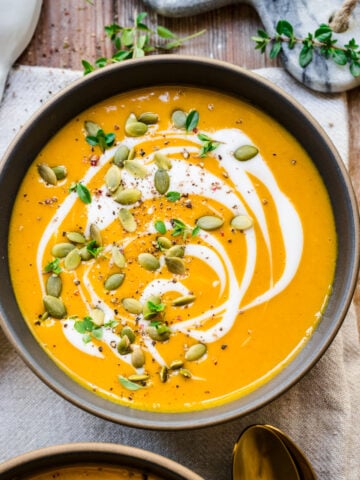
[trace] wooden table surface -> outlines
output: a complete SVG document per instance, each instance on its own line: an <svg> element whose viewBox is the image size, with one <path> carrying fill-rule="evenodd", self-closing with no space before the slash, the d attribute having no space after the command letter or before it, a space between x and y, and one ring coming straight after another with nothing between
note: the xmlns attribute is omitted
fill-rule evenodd
<svg viewBox="0 0 360 480"><path fill-rule="evenodd" d="M254 49L254 45L250 38L261 26L261 22L257 14L251 7L244 5L227 6L201 15L180 19L170 19L159 16L145 7L141 0L70 0L44 0L40 20L31 43L19 60L23 64L81 69L81 59L87 59L93 62L99 55L111 56L112 48L109 40L105 39L104 26L116 22L123 26L130 26L137 13L147 10L149 24L155 27L157 23L166 26L179 35L184 36L203 29L207 30L205 34L185 44L177 53L203 56L223 60L251 69L278 65L277 61L272 61ZM350 131L350 173L358 200L360 200L360 87L347 93ZM354 298L360 312L360 281Z"/></svg>

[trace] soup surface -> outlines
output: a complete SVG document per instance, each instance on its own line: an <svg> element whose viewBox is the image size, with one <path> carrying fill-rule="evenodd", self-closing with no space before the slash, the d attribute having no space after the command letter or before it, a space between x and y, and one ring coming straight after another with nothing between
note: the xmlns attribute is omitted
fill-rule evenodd
<svg viewBox="0 0 360 480"><path fill-rule="evenodd" d="M23 477L22 480L86 480L130 480L161 480L153 475L126 467L104 466L96 466L92 465L86 466L80 465L82 466L71 466L58 468L49 470Z"/></svg>
<svg viewBox="0 0 360 480"><path fill-rule="evenodd" d="M150 411L176 412L207 408L247 394L273 377L299 352L316 327L331 290L336 260L336 233L329 199L319 174L305 152L289 133L265 114L245 102L219 93L192 88L160 87L118 95L94 106L71 121L48 143L28 170L17 196L11 222L9 256L13 284L20 309L38 341L57 364L83 386L115 402Z"/></svg>

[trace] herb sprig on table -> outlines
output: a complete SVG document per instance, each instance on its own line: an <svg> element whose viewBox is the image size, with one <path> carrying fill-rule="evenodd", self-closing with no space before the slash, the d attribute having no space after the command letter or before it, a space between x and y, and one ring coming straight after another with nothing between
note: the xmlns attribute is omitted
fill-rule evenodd
<svg viewBox="0 0 360 480"><path fill-rule="evenodd" d="M141 12L136 16L133 27L124 27L114 23L105 27L105 32L112 42L115 48L115 53L110 57L101 57L96 60L94 65L86 60L82 60L82 64L84 69L84 75L90 73L98 68L102 68L109 64L120 62L130 59L144 57L146 54L157 51L169 51L181 47L184 43L197 37L205 33L205 29L184 37L180 37L172 31L165 27L160 25L157 26L156 31L152 30L144 21L147 16L147 12ZM156 35L164 40L161 44L157 45L153 39Z"/></svg>
<svg viewBox="0 0 360 480"><path fill-rule="evenodd" d="M334 33L330 26L326 24L322 24L316 29L314 33L310 33L304 38L295 37L294 28L287 20L280 20L276 26L276 33L272 36L265 31L260 29L257 36L253 36L252 39L256 44L255 48L260 50L261 53L265 53L269 45L270 48L269 57L274 58L282 51L284 43L287 44L289 49L293 49L297 43L303 45L299 54L299 64L303 69L313 61L315 51L327 59L330 59L339 65L343 66L348 65L352 75L356 77L360 75L360 49L354 38L350 40L343 46L337 45L338 40L334 37Z"/></svg>

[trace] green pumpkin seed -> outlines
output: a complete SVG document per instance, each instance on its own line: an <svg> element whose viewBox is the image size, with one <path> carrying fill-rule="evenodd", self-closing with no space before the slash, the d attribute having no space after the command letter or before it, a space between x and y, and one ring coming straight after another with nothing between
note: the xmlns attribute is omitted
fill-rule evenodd
<svg viewBox="0 0 360 480"><path fill-rule="evenodd" d="M91 310L90 315L93 322L94 323L98 326L103 326L105 321L105 315L103 311L99 308L95 308Z"/></svg>
<svg viewBox="0 0 360 480"><path fill-rule="evenodd" d="M67 313L66 307L61 299L50 295L45 295L43 298L43 303L46 311L51 317L55 318L60 319L65 317Z"/></svg>
<svg viewBox="0 0 360 480"><path fill-rule="evenodd" d="M192 378L192 374L191 373L188 369L182 368L179 370L179 374L185 378L189 379Z"/></svg>
<svg viewBox="0 0 360 480"><path fill-rule="evenodd" d="M126 326L122 328L120 335L122 337L126 336L128 337L131 344L135 342L136 337L134 332L130 327Z"/></svg>
<svg viewBox="0 0 360 480"><path fill-rule="evenodd" d="M182 360L175 360L171 362L169 368L171 370L177 370L183 367L184 363Z"/></svg>
<svg viewBox="0 0 360 480"><path fill-rule="evenodd" d="M101 130L101 128L97 123L90 121L85 121L84 123L84 127L86 131L86 133L90 136L94 136L95 138L99 130Z"/></svg>
<svg viewBox="0 0 360 480"><path fill-rule="evenodd" d="M81 257L79 251L76 249L69 251L64 260L64 267L68 270L75 270L81 263Z"/></svg>
<svg viewBox="0 0 360 480"><path fill-rule="evenodd" d="M161 236L157 238L157 242L158 246L162 249L168 249L172 247L172 243L171 240L166 237Z"/></svg>
<svg viewBox="0 0 360 480"><path fill-rule="evenodd" d="M170 184L170 179L169 175L166 170L160 169L159 169L155 172L154 179L154 184L156 189L160 194L164 194L168 191Z"/></svg>
<svg viewBox="0 0 360 480"><path fill-rule="evenodd" d="M142 136L146 134L148 130L148 126L145 123L136 121L135 122L131 121L133 122L127 122L125 126L125 131L126 135L133 137L138 137Z"/></svg>
<svg viewBox="0 0 360 480"><path fill-rule="evenodd" d="M171 273L181 275L185 273L185 265L184 261L180 258L176 257L169 257L165 256L165 262L168 269Z"/></svg>
<svg viewBox="0 0 360 480"><path fill-rule="evenodd" d="M101 232L99 228L96 224L91 224L90 227L90 237L92 241L95 241L97 247L101 247L103 243L102 238Z"/></svg>
<svg viewBox="0 0 360 480"><path fill-rule="evenodd" d="M170 329L169 329L162 331L157 328L158 327L152 326L148 326L146 330L146 332L151 339L155 341L163 342L168 340L170 337Z"/></svg>
<svg viewBox="0 0 360 480"><path fill-rule="evenodd" d="M165 365L163 366L162 366L159 374L161 383L165 383L167 381L168 377L168 369Z"/></svg>
<svg viewBox="0 0 360 480"><path fill-rule="evenodd" d="M70 243L65 242L63 243L54 244L51 250L51 254L55 257L59 258L63 258L67 256L68 253L74 249L76 249L74 245Z"/></svg>
<svg viewBox="0 0 360 480"><path fill-rule="evenodd" d="M124 162L124 167L128 172L129 173L136 178L140 178L143 179L148 175L148 171L147 170L143 164L136 160L127 160L125 161Z"/></svg>
<svg viewBox="0 0 360 480"><path fill-rule="evenodd" d="M79 251L80 256L83 261L87 261L91 259L92 258L94 258L88 250L86 246L83 246Z"/></svg>
<svg viewBox="0 0 360 480"><path fill-rule="evenodd" d="M127 159L129 160L133 160L135 158L136 154L136 148L134 147L132 147L129 152L128 157Z"/></svg>
<svg viewBox="0 0 360 480"><path fill-rule="evenodd" d="M172 113L171 120L172 122L175 127L179 129L185 128L186 121L187 117L187 115L184 111L180 110L176 110Z"/></svg>
<svg viewBox="0 0 360 480"><path fill-rule="evenodd" d="M172 303L173 306L184 306L194 302L196 298L196 296L192 295L184 295L186 296L182 296L175 299Z"/></svg>
<svg viewBox="0 0 360 480"><path fill-rule="evenodd" d="M204 216L199 218L196 223L198 227L202 228L201 229L209 231L214 230L219 228L223 225L224 221L223 219L215 216L210 215L206 215Z"/></svg>
<svg viewBox="0 0 360 480"><path fill-rule="evenodd" d="M53 274L48 277L46 284L46 291L47 295L49 295L53 297L60 297L62 289L62 281L60 277L57 275Z"/></svg>
<svg viewBox="0 0 360 480"><path fill-rule="evenodd" d="M161 302L161 298L158 296L151 295L147 300L143 306L143 315L145 320L149 320L159 315L159 312L155 312L150 309L148 303L149 302L154 303L152 304L159 305Z"/></svg>
<svg viewBox="0 0 360 480"><path fill-rule="evenodd" d="M239 230L245 230L250 228L253 226L253 222L252 218L246 215L238 215L231 220L231 226L236 229Z"/></svg>
<svg viewBox="0 0 360 480"><path fill-rule="evenodd" d="M120 340L117 346L117 350L120 355L125 355L131 352L131 344L129 339L125 334Z"/></svg>
<svg viewBox="0 0 360 480"><path fill-rule="evenodd" d="M242 161L246 161L251 159L257 155L259 151L255 146L251 145L244 145L238 148L237 148L235 152L234 151L234 156L237 160Z"/></svg>
<svg viewBox="0 0 360 480"><path fill-rule="evenodd" d="M154 158L155 162L159 169L166 170L168 170L172 168L172 163L170 158L164 154L160 153L161 152L157 152L154 154Z"/></svg>
<svg viewBox="0 0 360 480"><path fill-rule="evenodd" d="M67 175L67 170L65 166L54 166L56 167L51 167L56 176L57 180L63 180Z"/></svg>
<svg viewBox="0 0 360 480"><path fill-rule="evenodd" d="M131 362L134 368L141 368L144 366L145 362L145 356L144 352L141 347L135 347L132 352L131 355Z"/></svg>
<svg viewBox="0 0 360 480"><path fill-rule="evenodd" d="M125 230L130 233L135 232L137 227L137 225L134 216L127 209L123 208L121 208L118 215L119 217L120 222Z"/></svg>
<svg viewBox="0 0 360 480"><path fill-rule="evenodd" d="M104 285L105 289L109 291L115 290L121 286L125 278L125 274L121 273L116 273L111 275L105 280Z"/></svg>
<svg viewBox="0 0 360 480"><path fill-rule="evenodd" d="M66 236L69 241L76 244L82 244L86 242L85 236L82 233L78 232L66 232Z"/></svg>
<svg viewBox="0 0 360 480"><path fill-rule="evenodd" d="M128 381L129 380L133 382L143 382L149 379L149 375L145 374L133 374L128 377Z"/></svg>
<svg viewBox="0 0 360 480"><path fill-rule="evenodd" d="M122 189L117 191L113 196L114 200L119 203L123 205L128 205L136 203L140 199L142 194L140 190L133 188L129 188L127 189Z"/></svg>
<svg viewBox="0 0 360 480"><path fill-rule="evenodd" d="M46 183L54 186L57 185L57 177L55 173L52 168L45 164L39 164L37 167L39 175L44 181Z"/></svg>
<svg viewBox="0 0 360 480"><path fill-rule="evenodd" d="M151 112L145 112L140 115L138 119L140 123L141 122L147 124L145 125L150 125L158 123L159 118L158 114Z"/></svg>
<svg viewBox="0 0 360 480"><path fill-rule="evenodd" d="M147 270L152 271L154 271L160 268L160 263L158 259L153 255L149 253L142 253L138 255L138 261L141 266Z"/></svg>
<svg viewBox="0 0 360 480"><path fill-rule="evenodd" d="M123 299L122 300L122 304L125 310L133 314L138 314L142 313L143 309L143 306L141 302L133 298L125 298Z"/></svg>
<svg viewBox="0 0 360 480"><path fill-rule="evenodd" d="M117 149L114 155L113 161L115 165L122 168L124 164L124 161L128 159L130 150L129 149L126 145L122 144Z"/></svg>
<svg viewBox="0 0 360 480"><path fill-rule="evenodd" d="M111 193L115 192L118 188L121 182L121 172L120 168L116 165L114 163L107 171L105 175L105 183L108 189Z"/></svg>
<svg viewBox="0 0 360 480"><path fill-rule="evenodd" d="M177 257L181 258L184 257L185 251L185 247L181 245L175 245L173 246L167 250L166 255L166 256L173 257Z"/></svg>
<svg viewBox="0 0 360 480"><path fill-rule="evenodd" d="M202 357L204 356L207 351L207 347L205 344L199 343L200 344L195 344L190 347L185 354L185 359L189 361L194 361L198 360Z"/></svg>
<svg viewBox="0 0 360 480"><path fill-rule="evenodd" d="M125 257L117 246L113 246L112 249L112 262L119 268L124 268L126 264L126 260Z"/></svg>

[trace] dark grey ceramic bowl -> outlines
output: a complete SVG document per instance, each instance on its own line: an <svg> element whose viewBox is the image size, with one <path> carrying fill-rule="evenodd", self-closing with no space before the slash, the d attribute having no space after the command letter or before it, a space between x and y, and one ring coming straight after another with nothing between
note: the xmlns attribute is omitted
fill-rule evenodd
<svg viewBox="0 0 360 480"><path fill-rule="evenodd" d="M288 95L269 82L250 72L225 63L194 57L164 55L125 62L94 73L75 83L57 95L40 110L23 129L6 154L0 174L0 274L1 281L0 308L3 329L21 356L40 378L60 394L77 405L101 417L132 426L156 429L174 429L195 428L220 423L248 413L264 405L278 396L299 380L318 360L330 344L341 325L351 301L357 277L359 257L359 233L358 214L354 194L346 171L334 147L322 130L307 112ZM80 112L103 99L128 90L161 84L190 85L218 90L244 99L262 109L286 128L302 145L314 162L322 177L329 193L335 218L339 247L333 292L323 317L317 329L301 352L286 368L262 387L239 399L218 407L195 412L170 414L141 411L118 405L102 398L85 389L76 383L53 363L35 340L23 319L16 302L9 275L8 254L8 229L14 198L28 167L45 144L61 127Z"/></svg>
<svg viewBox="0 0 360 480"><path fill-rule="evenodd" d="M45 448L27 453L14 458L0 465L0 479L5 480L21 480L30 476L49 470L69 466L76 466L101 465L125 467L138 470L146 475L156 476L161 480L203 480L202 478L190 470L177 463L162 456L140 449L127 446L105 443L78 443L76 444L66 444Z"/></svg>

